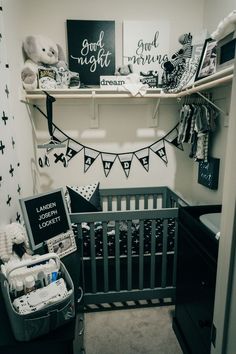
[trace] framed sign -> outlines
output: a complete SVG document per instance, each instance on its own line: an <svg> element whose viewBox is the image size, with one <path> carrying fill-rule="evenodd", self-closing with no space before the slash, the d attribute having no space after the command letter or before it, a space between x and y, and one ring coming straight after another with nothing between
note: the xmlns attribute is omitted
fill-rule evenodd
<svg viewBox="0 0 236 354"><path fill-rule="evenodd" d="M114 75L115 71L115 21L77 20L67 20L67 32L69 64L69 69L79 73L82 84L89 85L99 85L100 81L100 76L105 75Z"/></svg>
<svg viewBox="0 0 236 354"><path fill-rule="evenodd" d="M169 50L169 22L163 21L123 21L123 65L132 65L133 71L139 74L142 72L142 76L149 75L151 71L155 76L159 76L159 81L163 70L163 63L168 60Z"/></svg>
<svg viewBox="0 0 236 354"><path fill-rule="evenodd" d="M217 60L217 50L216 52L217 45L217 41L210 38L209 38L205 40L199 64L196 75L195 80L198 80L209 76L215 73L216 72Z"/></svg>
<svg viewBox="0 0 236 354"><path fill-rule="evenodd" d="M38 195L20 199L20 203L25 223L26 228L29 238L30 245L33 251L40 248L50 239L60 234L65 233L72 229L68 211L66 203L64 197L63 188L57 189L47 193L39 194Z"/></svg>
<svg viewBox="0 0 236 354"><path fill-rule="evenodd" d="M217 190L218 186L219 169L220 159L216 158L208 157L208 162L204 162L204 161L199 162L198 175L198 183L201 184L206 187L213 190Z"/></svg>

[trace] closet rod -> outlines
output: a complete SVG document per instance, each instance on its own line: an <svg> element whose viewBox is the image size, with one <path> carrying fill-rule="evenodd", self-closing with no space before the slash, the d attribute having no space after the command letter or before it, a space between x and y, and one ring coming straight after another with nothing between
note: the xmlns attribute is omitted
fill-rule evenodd
<svg viewBox="0 0 236 354"><path fill-rule="evenodd" d="M209 99L201 93L199 92L196 93L203 98L205 100L216 109L220 112L225 115L229 115L219 107Z"/></svg>

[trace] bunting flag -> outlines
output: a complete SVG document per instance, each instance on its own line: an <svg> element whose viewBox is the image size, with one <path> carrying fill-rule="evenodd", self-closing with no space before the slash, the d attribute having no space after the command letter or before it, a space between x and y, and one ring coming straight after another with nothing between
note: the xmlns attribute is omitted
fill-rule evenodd
<svg viewBox="0 0 236 354"><path fill-rule="evenodd" d="M106 178L110 172L115 160L116 160L117 156L116 154L108 153L101 153L101 157L104 171Z"/></svg>
<svg viewBox="0 0 236 354"><path fill-rule="evenodd" d="M84 146L75 141L71 139L69 139L68 142L66 151L66 155L68 160L69 161L84 148Z"/></svg>
<svg viewBox="0 0 236 354"><path fill-rule="evenodd" d="M137 158L140 162L143 167L144 167L146 171L149 171L149 148L144 148L140 150L139 150L134 153Z"/></svg>
<svg viewBox="0 0 236 354"><path fill-rule="evenodd" d="M175 126L165 137L164 140L165 140L170 143L172 144L179 149L183 151L184 150L183 148L183 144L178 142L178 131L177 126L179 125Z"/></svg>
<svg viewBox="0 0 236 354"><path fill-rule="evenodd" d="M87 147L84 147L84 172L85 172L89 169L96 159L99 156L100 152Z"/></svg>
<svg viewBox="0 0 236 354"><path fill-rule="evenodd" d="M158 141L152 145L150 147L151 150L164 161L164 162L167 166L168 161L167 157L166 152L164 141L165 140L161 140L159 141Z"/></svg>
<svg viewBox="0 0 236 354"><path fill-rule="evenodd" d="M120 161L122 167L124 171L126 176L128 177L130 172L133 156L133 153L124 153L126 154L122 154L118 155L118 157Z"/></svg>
<svg viewBox="0 0 236 354"><path fill-rule="evenodd" d="M126 177L129 177L132 161L134 156L138 159L142 166L147 172L149 171L150 157L150 149L157 156L167 165L168 161L165 145L165 141L173 145L183 151L183 144L178 142L178 124L173 128L163 137L150 145L132 152L112 153L99 151L86 146L72 139L52 122L53 129L53 139L58 142L67 144L64 152L60 153L56 152L54 153L55 163L61 162L65 168L68 166L68 162L84 149L84 172L87 172L99 155L101 155L101 157L104 173L107 178L112 168L117 157L119 160ZM35 108L39 110L44 117L48 119L46 114L38 107L34 105ZM57 149L54 147L49 149L52 150Z"/></svg>

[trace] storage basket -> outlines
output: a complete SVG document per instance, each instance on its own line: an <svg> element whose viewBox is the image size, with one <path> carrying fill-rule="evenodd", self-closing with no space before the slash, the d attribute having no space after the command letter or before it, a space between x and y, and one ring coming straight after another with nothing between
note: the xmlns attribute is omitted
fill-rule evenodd
<svg viewBox="0 0 236 354"><path fill-rule="evenodd" d="M70 320L75 317L74 294L74 286L71 278L66 268L55 253L48 253L35 259L21 262L5 276L1 272L1 287L4 300L7 311L14 336L19 341L28 341L34 338L44 335L68 322ZM22 267L31 267L34 265L48 261L53 258L56 262L63 278L66 284L67 290L70 290L68 296L62 298L42 308L31 313L23 314L18 313L13 305L10 294L10 285L8 280L11 272Z"/></svg>

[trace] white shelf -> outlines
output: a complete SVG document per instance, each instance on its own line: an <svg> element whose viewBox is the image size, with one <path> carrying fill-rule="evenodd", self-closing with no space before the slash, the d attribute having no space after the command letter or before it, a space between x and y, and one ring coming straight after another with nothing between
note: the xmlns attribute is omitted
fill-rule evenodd
<svg viewBox="0 0 236 354"><path fill-rule="evenodd" d="M192 85L188 86L181 91L176 93L165 93L160 89L147 89L147 93L143 95L139 94L133 97L132 94L126 91L120 90L105 90L98 87L85 88L73 89L64 89L48 90L46 91L57 99L73 99L96 98L130 98L134 99L139 98L158 98L162 99L171 98L177 98L185 96L194 93L202 91L228 83L232 81L233 75L233 65L228 68L220 71L208 77L195 82ZM39 89L33 90L23 91L22 96L25 100L45 99L45 94Z"/></svg>
<svg viewBox="0 0 236 354"><path fill-rule="evenodd" d="M176 99L196 93L200 95L202 91L228 84L232 81L234 68L233 66L220 71L208 77L195 82L193 84L186 87L178 93L165 93L160 89L148 89L144 95L139 94L134 97L130 92L119 90L107 90L96 87L73 89L65 89L47 90L48 93L57 99L90 99L91 111L91 128L97 128L99 124L98 119L98 99L132 99L134 103L141 99L156 99L156 103L152 111L148 126L152 127L156 127L158 123L158 110L161 99L169 99L171 98ZM45 99L45 94L41 89L21 91L21 101L28 104L34 104L32 101ZM205 99L226 116L228 115L207 98Z"/></svg>

